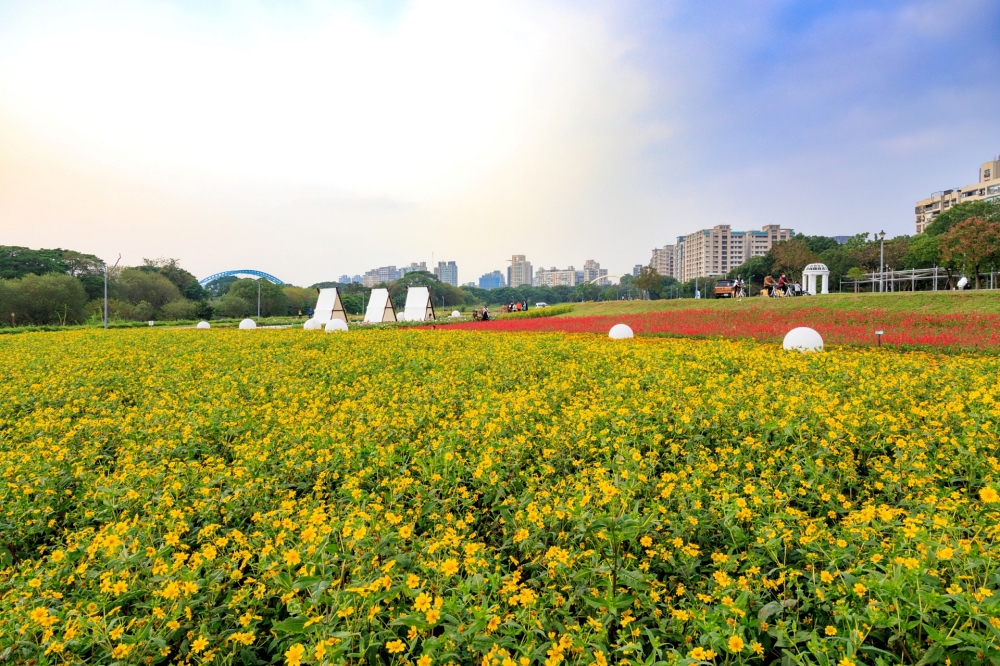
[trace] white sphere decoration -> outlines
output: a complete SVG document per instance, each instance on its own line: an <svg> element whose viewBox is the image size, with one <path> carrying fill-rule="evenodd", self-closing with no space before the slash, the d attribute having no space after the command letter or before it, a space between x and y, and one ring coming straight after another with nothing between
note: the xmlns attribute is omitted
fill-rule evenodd
<svg viewBox="0 0 1000 666"><path fill-rule="evenodd" d="M782 347L786 350L796 350L802 352L823 351L823 340L820 334L813 329L806 327L798 327L789 331L784 338Z"/></svg>
<svg viewBox="0 0 1000 666"><path fill-rule="evenodd" d="M461 317L461 313L457 310L453 310L450 316L452 318L459 318Z"/></svg>
<svg viewBox="0 0 1000 666"><path fill-rule="evenodd" d="M200 321L196 326L197 329L210 329L211 327L208 321Z"/></svg>
<svg viewBox="0 0 1000 666"><path fill-rule="evenodd" d="M610 329L609 336L612 339L629 339L635 337L632 330L627 324L616 324Z"/></svg>
<svg viewBox="0 0 1000 666"><path fill-rule="evenodd" d="M251 319L247 318L242 320L239 325L239 329L246 330L251 330L256 329L257 325L255 321Z"/></svg>
<svg viewBox="0 0 1000 666"><path fill-rule="evenodd" d="M325 327L325 331L328 333L344 331L348 331L348 327L347 323L339 319L331 319L326 323Z"/></svg>
<svg viewBox="0 0 1000 666"><path fill-rule="evenodd" d="M303 330L315 330L319 328L319 326L314 317L306 320L303 324Z"/></svg>

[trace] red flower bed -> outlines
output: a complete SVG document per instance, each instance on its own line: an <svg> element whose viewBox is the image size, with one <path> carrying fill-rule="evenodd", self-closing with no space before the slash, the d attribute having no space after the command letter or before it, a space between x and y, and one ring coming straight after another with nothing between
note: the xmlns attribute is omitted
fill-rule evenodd
<svg viewBox="0 0 1000 666"><path fill-rule="evenodd" d="M636 334L654 334L658 333L697 337L751 338L762 341L780 341L789 330L798 326L807 326L819 331L827 344L875 344L875 330L884 330L882 344L975 348L1000 348L1000 315L970 314L933 315L875 310L858 311L823 308L808 308L778 313L755 309L682 309L629 315L498 320L489 322L468 322L448 327L482 330L511 331L559 331L583 333L607 333L614 324L627 323Z"/></svg>

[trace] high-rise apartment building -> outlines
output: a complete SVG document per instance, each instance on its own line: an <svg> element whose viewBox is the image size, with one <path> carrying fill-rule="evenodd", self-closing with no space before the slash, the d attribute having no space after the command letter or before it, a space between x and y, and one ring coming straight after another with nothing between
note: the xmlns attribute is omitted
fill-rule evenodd
<svg viewBox="0 0 1000 666"><path fill-rule="evenodd" d="M662 248L652 250L652 255L649 266L654 268L660 276L669 276L673 277L674 270L675 250L675 245L666 245Z"/></svg>
<svg viewBox="0 0 1000 666"><path fill-rule="evenodd" d="M451 261L445 262L441 261L434 269L434 275L438 277L439 281L454 286L458 287L458 269L455 261Z"/></svg>
<svg viewBox="0 0 1000 666"><path fill-rule="evenodd" d="M426 272L428 270L427 267L426 262L412 262L409 266L405 266L400 269L400 273L402 277L409 273L417 271L422 271Z"/></svg>
<svg viewBox="0 0 1000 666"><path fill-rule="evenodd" d="M915 210L916 219L915 224L917 234L923 233L927 226L942 212L957 204L962 203L983 200L987 201L1000 200L1000 157L980 165L979 182L975 184L934 193L929 197L916 203Z"/></svg>
<svg viewBox="0 0 1000 666"><path fill-rule="evenodd" d="M531 263L526 260L525 255L512 255L511 265L507 270L507 281L510 287L517 287L523 285L531 286L533 283L533 273Z"/></svg>
<svg viewBox="0 0 1000 666"><path fill-rule="evenodd" d="M572 265L565 269L558 269L554 267L550 269L540 269L535 272L533 283L535 287L576 286L579 282L579 280L582 276L582 272L576 270Z"/></svg>
<svg viewBox="0 0 1000 666"><path fill-rule="evenodd" d="M793 230L781 228L780 225L765 225L761 231L732 231L730 225L717 225L711 229L705 229L679 237L674 247L674 258L673 277L683 282L699 277L721 276L753 257L765 255L775 243L790 239L794 234Z"/></svg>
<svg viewBox="0 0 1000 666"><path fill-rule="evenodd" d="M395 266L387 266L369 270L362 277L362 284L366 287L375 287L381 284L400 279L401 275Z"/></svg>
<svg viewBox="0 0 1000 666"><path fill-rule="evenodd" d="M488 290L507 286L502 271L497 270L490 273L482 275L479 279L479 288Z"/></svg>
<svg viewBox="0 0 1000 666"><path fill-rule="evenodd" d="M589 259L584 262L582 281L585 282L589 282L594 281L595 284L602 285L608 284L608 280L604 279L597 279L607 275L609 270L601 268L599 262Z"/></svg>
<svg viewBox="0 0 1000 666"><path fill-rule="evenodd" d="M342 275L338 278L338 282L342 284L350 284L351 282L351 278L350 276L345 274L346 275Z"/></svg>
<svg viewBox="0 0 1000 666"><path fill-rule="evenodd" d="M632 276L635 277L639 276L642 268L645 267L641 264L635 264L632 271Z"/></svg>

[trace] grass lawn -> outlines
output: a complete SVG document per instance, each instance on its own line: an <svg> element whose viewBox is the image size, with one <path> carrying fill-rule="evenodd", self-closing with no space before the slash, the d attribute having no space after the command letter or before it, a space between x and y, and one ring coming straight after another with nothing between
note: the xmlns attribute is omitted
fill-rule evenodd
<svg viewBox="0 0 1000 666"><path fill-rule="evenodd" d="M759 297L746 298L740 301L725 299L675 299L669 300L592 302L575 304L571 312L561 315L571 317L624 314L636 314L677 309L756 309L784 312L801 308L827 308L845 310L880 310L888 312L907 312L933 314L967 313L1000 314L1000 290L992 291L964 291L912 292L848 294L832 294L810 297L771 299Z"/></svg>

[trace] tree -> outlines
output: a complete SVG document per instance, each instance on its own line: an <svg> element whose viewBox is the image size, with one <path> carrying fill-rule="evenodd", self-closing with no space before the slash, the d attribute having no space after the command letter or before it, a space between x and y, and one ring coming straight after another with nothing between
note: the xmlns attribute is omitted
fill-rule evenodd
<svg viewBox="0 0 1000 666"><path fill-rule="evenodd" d="M924 229L924 234L931 236L939 236L949 231L952 227L965 220L973 217L992 222L1000 222L1000 201L976 201L962 203L942 212Z"/></svg>
<svg viewBox="0 0 1000 666"><path fill-rule="evenodd" d="M41 275L30 273L21 278L12 280L0 280L0 315L4 324L18 325L69 324L80 323L84 320L87 295L80 282L71 276L58 272L52 272Z"/></svg>
<svg viewBox="0 0 1000 666"><path fill-rule="evenodd" d="M816 263L820 261L819 255L810 250L804 238L797 236L792 239L776 243L769 252L773 261L773 271L781 273L786 273L791 277L795 274L799 274L809 263Z"/></svg>
<svg viewBox="0 0 1000 666"><path fill-rule="evenodd" d="M596 300L600 292L600 288L596 285L589 282L577 284L575 290L577 296L581 302Z"/></svg>
<svg viewBox="0 0 1000 666"><path fill-rule="evenodd" d="M635 287L650 294L650 297L659 297L663 285L663 281L657 270L650 266L643 266L640 270L639 275L634 278L631 282Z"/></svg>
<svg viewBox="0 0 1000 666"><path fill-rule="evenodd" d="M318 297L318 293L317 289L313 289L290 286L284 286L282 289L288 302L288 314L293 315L300 313L304 313L315 307ZM342 300L346 299L346 294L342 296Z"/></svg>
<svg viewBox="0 0 1000 666"><path fill-rule="evenodd" d="M114 284L114 292L120 299L136 305L144 301L152 306L154 311L158 311L167 303L181 298L181 294L178 288L165 277L156 272L145 271L138 268L126 268L120 272Z"/></svg>
<svg viewBox="0 0 1000 666"><path fill-rule="evenodd" d="M906 270L924 268L931 268L939 265L941 261L938 243L939 237L929 235L925 233L913 238L909 244L908 250L902 261L902 267Z"/></svg>
<svg viewBox="0 0 1000 666"><path fill-rule="evenodd" d="M808 236L800 234L794 237L795 240L802 239L810 251L817 255L821 255L828 250L841 246L834 238L823 236Z"/></svg>
<svg viewBox="0 0 1000 666"><path fill-rule="evenodd" d="M1000 254L1000 224L973 216L957 223L938 238L942 260L953 262L967 273L971 271L974 276L975 287L979 289L979 275L980 269L996 264Z"/></svg>
<svg viewBox="0 0 1000 666"><path fill-rule="evenodd" d="M192 283L197 283L197 279L193 274L186 270L181 268L176 258L160 258L154 260L143 258L143 265L138 269L148 272L156 272L166 278L176 286L178 290L182 290Z"/></svg>
<svg viewBox="0 0 1000 666"><path fill-rule="evenodd" d="M727 276L731 279L741 275L748 285L753 285L762 286L765 275L771 275L774 271L774 262L772 257L769 253L763 256L752 257L741 265L731 270Z"/></svg>
<svg viewBox="0 0 1000 666"><path fill-rule="evenodd" d="M285 316L288 312L288 300L281 286L272 283L265 279L240 279L233 283L228 290L227 297L232 296L246 302L250 305L249 311L241 316L257 316L258 288L260 299L260 313L262 317Z"/></svg>
<svg viewBox="0 0 1000 666"><path fill-rule="evenodd" d="M62 250L33 250L25 247L13 246L0 246L0 279L14 279L23 277L30 274L41 275L48 273L67 273L67 267L61 260Z"/></svg>

